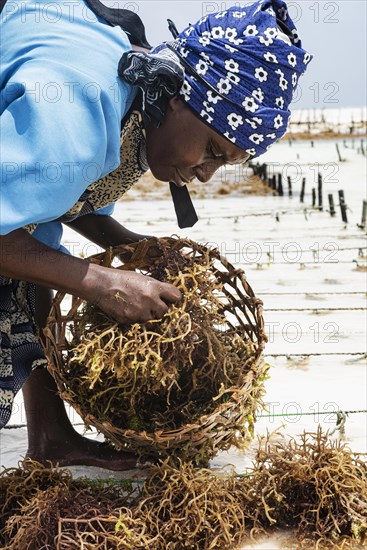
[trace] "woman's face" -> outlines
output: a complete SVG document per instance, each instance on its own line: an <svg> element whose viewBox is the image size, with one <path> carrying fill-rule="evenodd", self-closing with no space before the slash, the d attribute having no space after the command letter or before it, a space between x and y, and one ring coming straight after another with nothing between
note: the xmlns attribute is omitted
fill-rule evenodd
<svg viewBox="0 0 367 550"><path fill-rule="evenodd" d="M208 181L217 169L226 164L232 164L243 163L249 159L250 155L221 136L198 118L193 113L179 97L170 100L167 112L161 128L147 128L146 132L147 144L147 160L154 177L162 181L172 181L178 186L184 185L195 178L202 182Z"/></svg>

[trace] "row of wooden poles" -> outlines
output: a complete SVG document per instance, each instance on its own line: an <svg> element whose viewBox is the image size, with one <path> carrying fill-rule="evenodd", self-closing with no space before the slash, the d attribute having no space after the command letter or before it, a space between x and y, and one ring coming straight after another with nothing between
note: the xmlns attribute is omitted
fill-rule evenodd
<svg viewBox="0 0 367 550"><path fill-rule="evenodd" d="M357 153L366 156L366 150L363 139L361 139L360 142L360 146L356 148ZM292 147L293 143L297 142L296 134L292 135L288 135L290 136L287 138L289 146ZM343 160L340 153L340 149L338 143L335 144L339 159L339 161L343 161ZM312 139L310 139L311 148L315 148L315 141ZM352 143L351 148L355 150L355 139L351 139ZM343 144L345 148L349 148L346 142L346 140L343 140Z"/></svg>
<svg viewBox="0 0 367 550"><path fill-rule="evenodd" d="M361 138L360 145L356 150L358 154L363 154L361 155L366 156L366 149L364 145L364 140L362 139ZM340 162L344 162L344 160L341 155L340 150L338 143L335 144L338 156ZM292 146L293 142L297 142L296 138L291 135L288 139L289 146ZM312 149L315 145L315 141L311 139L310 142ZM355 150L355 143L354 145L355 140L353 138L351 148ZM348 149L348 146L346 142L346 140L343 140L344 147Z"/></svg>
<svg viewBox="0 0 367 550"><path fill-rule="evenodd" d="M252 166L255 175L259 177L279 196L284 196L283 177L281 173L277 173L270 176L268 174L268 165L265 163L261 164L257 164ZM323 202L323 185L322 174L318 173L318 186L312 188L312 208L323 211L324 207ZM344 190L338 190L339 206L343 223L348 223L347 206L345 198ZM366 229L367 213L367 201L363 199L362 210L362 214L361 223L357 225L362 229ZM329 193L328 195L329 211L331 217L336 216L336 207L333 194ZM304 203L306 183L306 177L303 177L302 180L300 196L300 202ZM292 181L290 176L287 176L288 196L293 197Z"/></svg>
<svg viewBox="0 0 367 550"><path fill-rule="evenodd" d="M350 135L358 135L361 129L365 130L366 126L366 122L361 116L361 120L354 121L353 118L349 123L345 122L341 122L333 123L324 119L315 121L308 120L304 121L292 121L290 124L290 132L293 128L297 128L297 132L301 127L304 133L307 131L310 135L313 129L314 130L319 133L321 131L331 132L335 134L342 134L347 133ZM346 133L347 127L348 129Z"/></svg>

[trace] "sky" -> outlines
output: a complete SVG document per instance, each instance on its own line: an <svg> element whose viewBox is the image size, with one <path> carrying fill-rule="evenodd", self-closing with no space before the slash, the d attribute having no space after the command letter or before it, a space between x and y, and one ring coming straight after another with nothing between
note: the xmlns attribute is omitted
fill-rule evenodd
<svg viewBox="0 0 367 550"><path fill-rule="evenodd" d="M366 105L366 89L367 43L366 34L367 4L366 0L339 0L333 1L299 0L287 2L289 12L298 29L305 49L315 56L306 73L300 80L300 88L293 104L293 109L306 108L317 108L357 107ZM117 4L122 8L129 9L139 14L145 24L147 37L152 46L171 38L166 21L168 17L174 21L179 31L183 30L189 23L193 23L207 13L221 11L233 5L245 6L254 2L248 1L241 2L184 0L138 0L134 1L114 0L104 0L105 4L115 8Z"/></svg>

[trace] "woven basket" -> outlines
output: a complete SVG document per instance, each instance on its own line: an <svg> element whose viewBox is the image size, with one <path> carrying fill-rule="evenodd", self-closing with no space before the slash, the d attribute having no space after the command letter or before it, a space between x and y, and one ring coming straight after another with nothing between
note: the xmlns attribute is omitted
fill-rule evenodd
<svg viewBox="0 0 367 550"><path fill-rule="evenodd" d="M221 291L218 297L226 320L227 330L249 342L252 351L250 368L244 370L240 383L227 389L227 400L217 405L217 396L213 395L210 406L213 410L192 422L171 430L142 431L118 427L107 420L96 417L78 403L77 395L69 389L65 374L65 368L79 330L76 320L85 301L73 296L71 307L67 313L63 313L65 294L58 292L53 303L45 330L46 344L46 354L49 361L49 369L57 384L61 398L68 402L84 420L86 426L93 426L100 432L118 449L136 452L142 457L159 458L174 454L186 459L207 460L221 450L226 450L233 445L241 448L251 439L257 409L261 406L267 369L261 355L266 339L262 314L262 301L256 298L242 270L234 268L218 251L189 240L172 238L158 239L154 238L127 245L122 245L91 257L89 261L114 269L132 270L156 276L158 271L153 268L160 264L166 253L199 259L205 254L211 256L212 274L221 284ZM116 267L110 267L116 263L116 258L124 262Z"/></svg>

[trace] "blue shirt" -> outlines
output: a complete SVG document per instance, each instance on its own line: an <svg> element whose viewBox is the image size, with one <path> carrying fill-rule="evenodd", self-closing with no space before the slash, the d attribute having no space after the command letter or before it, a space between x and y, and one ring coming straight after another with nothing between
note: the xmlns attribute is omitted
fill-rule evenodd
<svg viewBox="0 0 367 550"><path fill-rule="evenodd" d="M0 204L0 234L5 234L31 223L44 224L39 226L33 236L58 249L62 232L59 222L48 223L67 212L77 201L88 185L114 170L120 164L120 121L131 105L137 89L119 80L117 66L122 54L131 49L127 35L119 28L110 26L96 16L82 0L55 1L50 4L47 0L23 0L19 2L7 2L1 16L1 40L2 44L0 86L1 189ZM100 212L110 214L111 207Z"/></svg>

